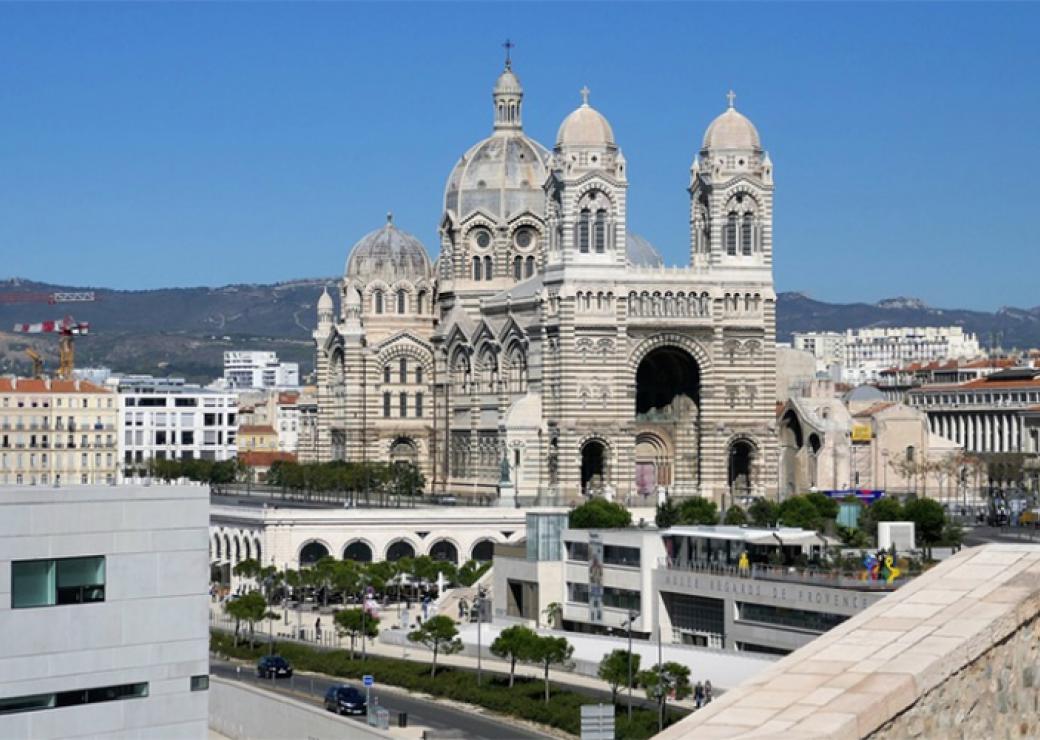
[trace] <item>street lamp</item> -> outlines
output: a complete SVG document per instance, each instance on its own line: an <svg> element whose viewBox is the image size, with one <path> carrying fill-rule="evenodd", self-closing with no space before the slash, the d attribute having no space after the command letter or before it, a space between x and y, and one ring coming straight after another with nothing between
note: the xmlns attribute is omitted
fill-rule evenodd
<svg viewBox="0 0 1040 740"><path fill-rule="evenodd" d="M632 717L632 689L633 679L632 672L633 668L632 663L632 625L633 621L637 615L633 610L628 611L628 618L622 625L627 627L628 639L628 658L627 705L627 712L628 720L631 721Z"/></svg>
<svg viewBox="0 0 1040 740"><path fill-rule="evenodd" d="M477 632L478 650L477 683L479 687L482 682L482 629L483 607L486 596L485 588L482 585L478 587L477 595L474 600L474 604L477 608Z"/></svg>

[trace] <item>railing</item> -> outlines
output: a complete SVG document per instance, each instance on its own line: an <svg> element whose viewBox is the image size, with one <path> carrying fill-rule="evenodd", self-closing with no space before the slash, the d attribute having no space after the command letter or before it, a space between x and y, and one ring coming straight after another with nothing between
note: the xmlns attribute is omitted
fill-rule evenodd
<svg viewBox="0 0 1040 740"><path fill-rule="evenodd" d="M893 590L904 584L908 579L917 576L919 572L902 572L894 582L890 584L882 580L871 580L865 577L866 571L844 571L810 567L806 568L753 564L748 568L742 569L735 565L712 563L704 561L680 561L670 558L663 558L658 561L661 566L670 570L698 572L727 577L773 581L858 590L875 591L888 591Z"/></svg>

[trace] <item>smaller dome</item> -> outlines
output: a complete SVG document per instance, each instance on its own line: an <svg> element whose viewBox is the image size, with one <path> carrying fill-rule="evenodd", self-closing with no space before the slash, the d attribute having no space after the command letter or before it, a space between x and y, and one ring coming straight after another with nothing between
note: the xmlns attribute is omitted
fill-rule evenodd
<svg viewBox="0 0 1040 740"><path fill-rule="evenodd" d="M425 248L417 238L397 228L393 224L392 215L388 213L386 225L382 228L369 233L356 243L352 249L346 265L346 277L366 282L372 279L382 279L389 283L402 279L414 280L431 277L431 263Z"/></svg>
<svg viewBox="0 0 1040 740"><path fill-rule="evenodd" d="M523 91L519 79L508 66L500 75L496 82L493 90L493 94L514 94L512 95L522 94Z"/></svg>
<svg viewBox="0 0 1040 740"><path fill-rule="evenodd" d="M350 308L355 307L360 307L362 302L360 294L356 288L352 286L349 286L346 291L345 302L346 307Z"/></svg>
<svg viewBox="0 0 1040 740"><path fill-rule="evenodd" d="M332 298L328 292L327 288L324 288L322 294L317 303L317 310L319 313L328 312L334 312L334 304Z"/></svg>
<svg viewBox="0 0 1040 740"><path fill-rule="evenodd" d="M613 131L607 119L600 113L588 104L588 88L582 90L584 103L565 118L559 129L557 137L557 146L616 147Z"/></svg>
<svg viewBox="0 0 1040 740"><path fill-rule="evenodd" d="M714 119L705 132L702 149L707 150L748 150L761 151L761 146L760 138L757 130L750 120L734 108L732 101L735 96L730 92L730 105L726 111Z"/></svg>
<svg viewBox="0 0 1040 740"><path fill-rule="evenodd" d="M626 232L626 256L629 265L639 267L659 267L664 263L660 254L648 240L641 236L630 232Z"/></svg>

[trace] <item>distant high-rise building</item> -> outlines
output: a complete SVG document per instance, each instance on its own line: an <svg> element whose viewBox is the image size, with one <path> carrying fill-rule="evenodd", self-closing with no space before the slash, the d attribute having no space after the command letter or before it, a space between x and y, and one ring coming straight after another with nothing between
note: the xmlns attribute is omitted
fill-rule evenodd
<svg viewBox="0 0 1040 740"><path fill-rule="evenodd" d="M236 390L279 388L296 388L299 384L299 368L298 363L279 362L277 353L269 351L229 351L224 353L224 379L229 389Z"/></svg>

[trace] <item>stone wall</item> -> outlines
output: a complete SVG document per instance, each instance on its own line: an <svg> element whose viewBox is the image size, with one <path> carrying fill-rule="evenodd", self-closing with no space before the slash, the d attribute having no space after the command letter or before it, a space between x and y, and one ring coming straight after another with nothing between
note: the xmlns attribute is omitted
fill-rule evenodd
<svg viewBox="0 0 1040 740"><path fill-rule="evenodd" d="M869 737L879 740L899 740L905 738L1040 738L1040 616L1035 618L976 660L920 698L914 705L887 723Z"/></svg>

